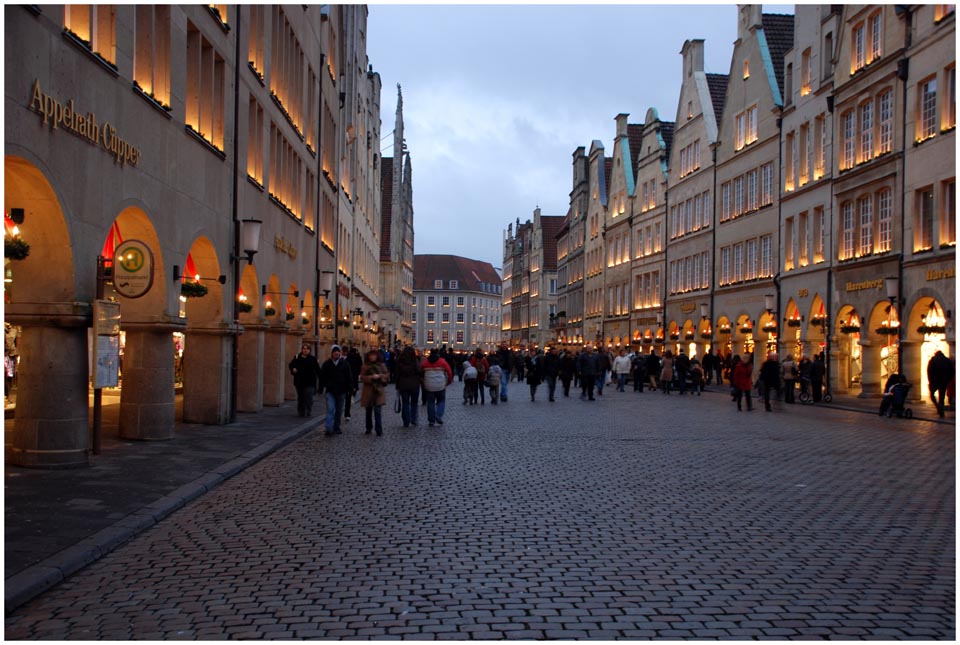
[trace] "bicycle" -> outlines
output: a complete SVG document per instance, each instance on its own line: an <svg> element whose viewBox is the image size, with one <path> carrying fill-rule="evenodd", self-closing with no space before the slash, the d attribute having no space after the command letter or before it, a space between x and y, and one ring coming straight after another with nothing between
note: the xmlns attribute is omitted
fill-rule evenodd
<svg viewBox="0 0 960 645"><path fill-rule="evenodd" d="M805 378L801 377L801 391L798 397L800 403L807 405L813 405L812 391L809 378ZM823 402L828 403L832 402L833 398L828 384L827 383L821 398Z"/></svg>

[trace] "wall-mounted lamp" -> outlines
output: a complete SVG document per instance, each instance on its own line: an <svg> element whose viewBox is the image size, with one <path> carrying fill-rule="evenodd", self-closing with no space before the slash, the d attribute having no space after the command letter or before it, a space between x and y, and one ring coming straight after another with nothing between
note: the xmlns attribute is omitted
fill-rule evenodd
<svg viewBox="0 0 960 645"><path fill-rule="evenodd" d="M213 281L218 282L222 285L226 284L227 276L222 274L215 278L203 278L198 275L193 277L193 282L204 281ZM184 277L180 265L173 265L173 282L180 282Z"/></svg>
<svg viewBox="0 0 960 645"><path fill-rule="evenodd" d="M254 255L259 251L260 235L262 220L254 219L245 219L240 221L240 247L246 257L231 255L231 261L238 262L245 259L250 264L252 264Z"/></svg>
<svg viewBox="0 0 960 645"><path fill-rule="evenodd" d="M322 271L321 276L319 290L323 292L325 301L329 298L329 294L333 291L334 279L335 272L331 271Z"/></svg>
<svg viewBox="0 0 960 645"><path fill-rule="evenodd" d="M709 306L707 303L701 303L699 306L700 309L701 319L704 320L708 318Z"/></svg>
<svg viewBox="0 0 960 645"><path fill-rule="evenodd" d="M892 305L896 304L899 294L899 281L897 277L884 277L884 283L886 295Z"/></svg>
<svg viewBox="0 0 960 645"><path fill-rule="evenodd" d="M269 292L266 285L261 285L261 292L262 296L271 295L276 295L287 296L292 295L295 297L299 297L299 290L295 290L289 293L279 292Z"/></svg>
<svg viewBox="0 0 960 645"><path fill-rule="evenodd" d="M767 314L772 314L776 305L776 296L772 294L764 294L764 306L766 310Z"/></svg>

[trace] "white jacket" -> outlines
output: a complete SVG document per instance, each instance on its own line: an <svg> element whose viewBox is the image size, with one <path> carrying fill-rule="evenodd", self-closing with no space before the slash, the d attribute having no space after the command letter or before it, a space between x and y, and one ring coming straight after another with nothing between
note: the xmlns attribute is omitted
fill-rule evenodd
<svg viewBox="0 0 960 645"><path fill-rule="evenodd" d="M613 373L618 374L629 374L631 371L631 362L628 356L618 356L613 360L612 369Z"/></svg>

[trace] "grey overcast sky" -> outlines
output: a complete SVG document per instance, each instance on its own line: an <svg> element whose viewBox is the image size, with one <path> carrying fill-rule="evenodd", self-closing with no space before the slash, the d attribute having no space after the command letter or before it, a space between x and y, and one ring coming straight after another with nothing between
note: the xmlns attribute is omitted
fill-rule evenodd
<svg viewBox="0 0 960 645"><path fill-rule="evenodd" d="M599 139L611 155L616 114L629 113L631 123L643 123L648 108L655 108L662 120L675 121L681 78L681 48L686 39L704 38L706 72L728 74L736 30L736 4L688 5L428 5L370 4L368 24L368 57L383 83L381 100L383 138L393 130L398 82L403 90L405 135L412 161L415 252L459 255L501 267L503 232L510 222L531 220L538 204L543 215L566 215L572 183L572 152ZM764 6L766 13L793 13L793 5ZM391 136L380 143L386 157L393 155Z"/></svg>

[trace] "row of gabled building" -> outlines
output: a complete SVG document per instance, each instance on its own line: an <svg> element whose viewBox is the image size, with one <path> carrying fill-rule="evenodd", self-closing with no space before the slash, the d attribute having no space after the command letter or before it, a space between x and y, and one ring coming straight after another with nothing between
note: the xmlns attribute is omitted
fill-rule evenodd
<svg viewBox="0 0 960 645"><path fill-rule="evenodd" d="M926 363L936 350L954 354L956 208L955 203L955 14L953 5L796 5L795 15L763 14L759 5L740 5L732 60L727 75L704 70L704 40L688 39L682 47L683 75L674 121L666 121L651 107L642 124L629 123L627 114L618 115L611 154L600 140L574 151L569 211L561 218L540 217L505 233L503 338L515 345L597 345L643 351L668 349L695 355L775 351L800 357L824 353L833 390L877 396L888 374L900 370L915 384L914 397L926 392ZM531 258L549 257L556 242L555 266L532 267ZM547 232L560 221L555 238ZM556 290L542 289L556 279Z"/></svg>

